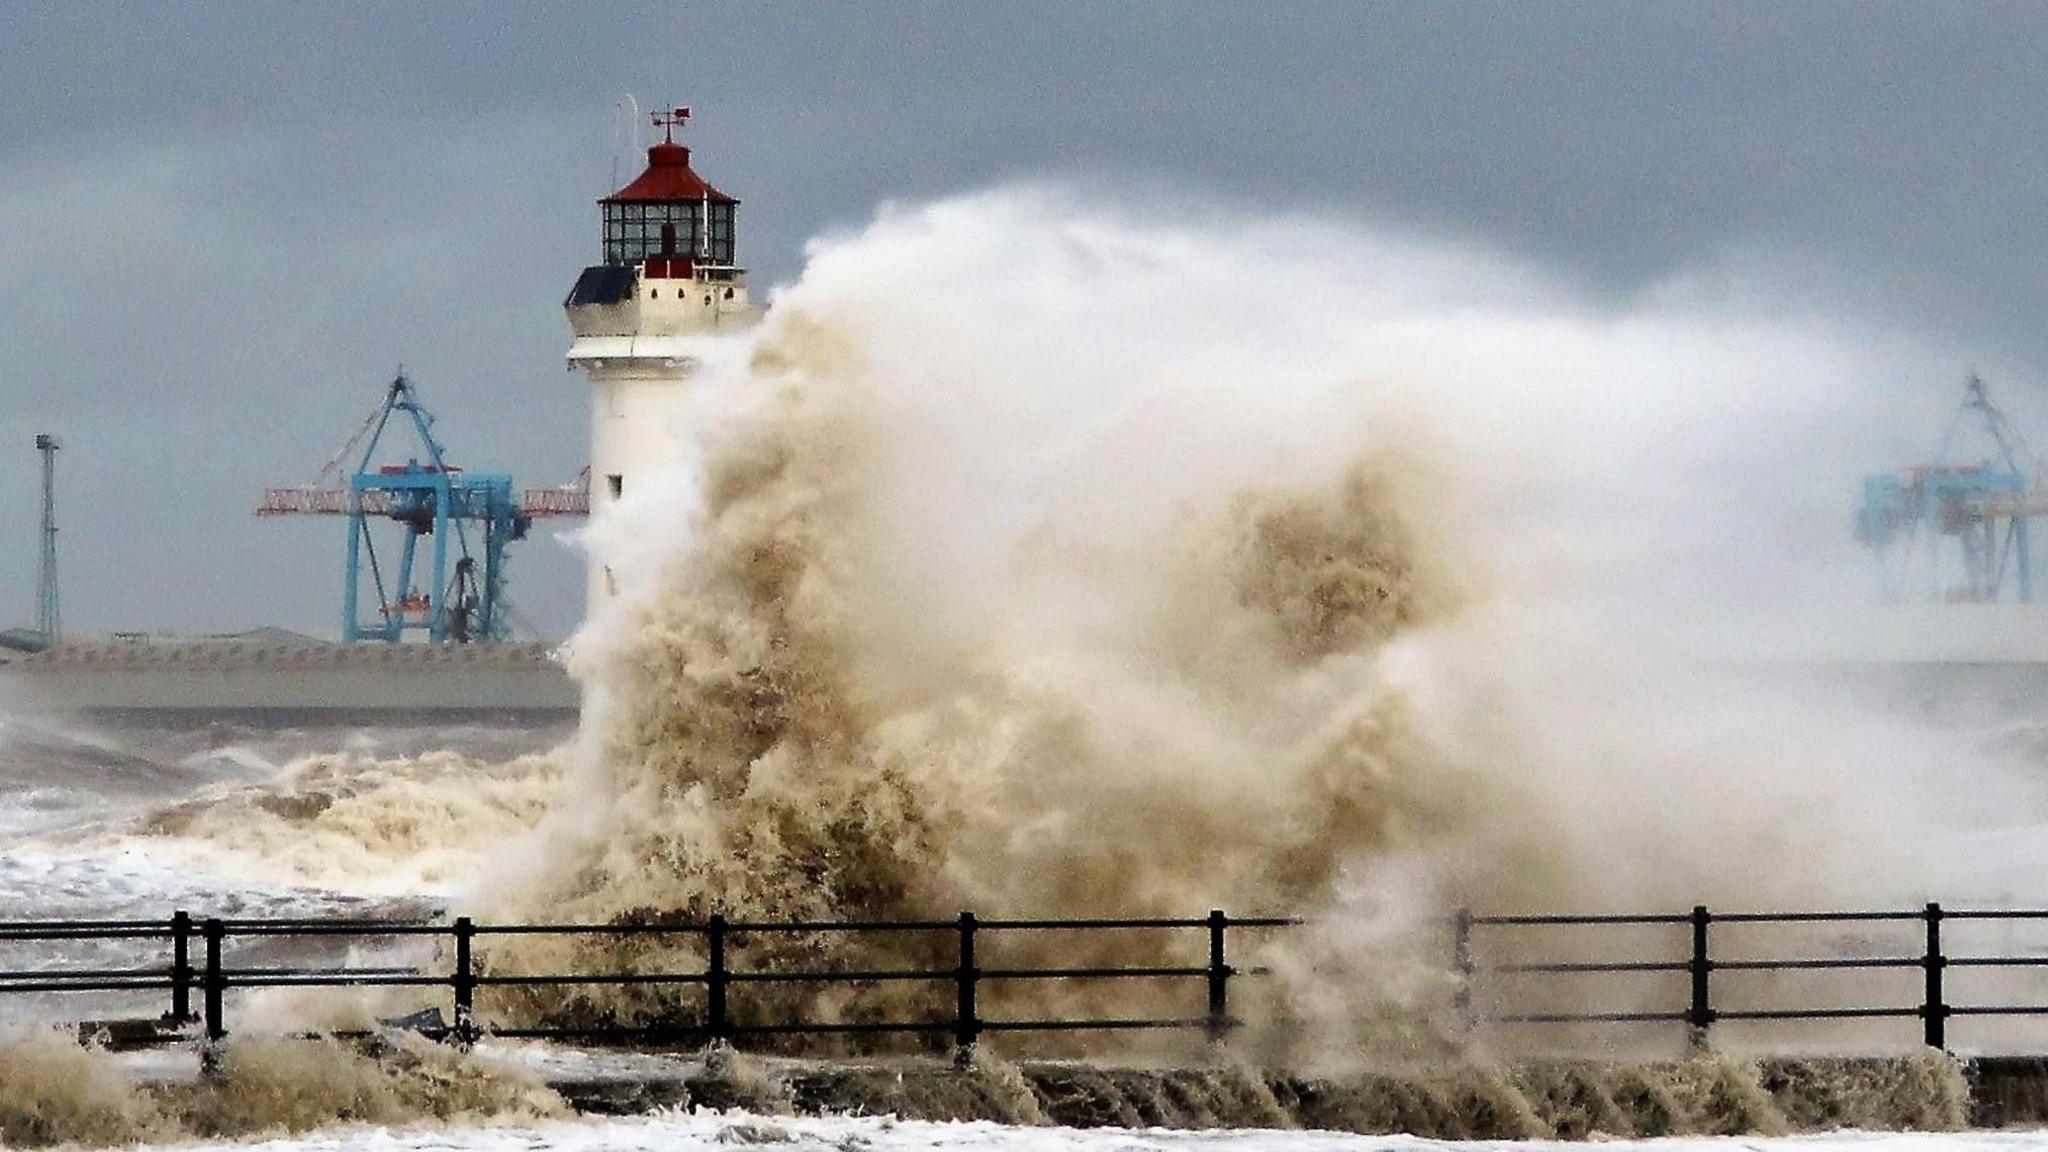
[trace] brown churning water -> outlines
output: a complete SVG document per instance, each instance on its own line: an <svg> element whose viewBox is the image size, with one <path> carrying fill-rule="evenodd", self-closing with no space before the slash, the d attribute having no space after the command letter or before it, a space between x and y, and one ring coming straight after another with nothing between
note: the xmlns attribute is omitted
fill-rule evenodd
<svg viewBox="0 0 2048 1152"><path fill-rule="evenodd" d="M967 907L992 915L1306 913L1318 926L1259 956L1277 975L1251 1009L1304 1024L1243 1041L1260 1059L1341 1068L1458 1050L1444 1025L1443 916L1449 909L1598 911L1867 906L2020 899L2040 870L1975 838L2048 821L2048 799L2023 748L1971 743L1780 672L1857 577L1839 496L1872 439L1868 382L1930 360L1906 338L1759 308L1741 287L1685 279L1625 306L1594 303L1481 251L1300 217L1120 210L1059 189L1025 187L888 210L863 231L819 241L758 332L709 341L677 412L692 446L590 530L622 592L571 646L588 705L579 739L550 758L464 773L441 761L302 769L314 807L236 799L249 821L187 807L157 814L150 834L245 840L264 859L318 838L356 875L399 875L418 856L469 912L496 919L945 917ZM687 996L596 988L499 1006L506 1020L642 1019L693 1012ZM646 942L586 946L524 939L487 955L500 970L690 965ZM749 963L944 961L908 937L852 955L846 939L794 941ZM901 992L796 993L763 1008L850 1020L889 1009ZM1059 959L1080 965L1152 954L1154 943L1063 942ZM1043 945L1017 938L1012 960L1044 960Z"/></svg>
<svg viewBox="0 0 2048 1152"><path fill-rule="evenodd" d="M1789 571L1830 568L1841 556L1780 559L1751 537L1761 503L1783 540L1838 530L1825 502L1777 479L1768 502L1746 487L1758 455L1841 427L1875 357L1911 351L1749 314L1736 299L1696 308L1656 303L1606 314L1484 255L1298 219L1146 220L1036 188L887 212L863 233L822 242L758 334L711 345L677 417L699 431L694 449L592 533L621 575L623 594L573 646L591 706L541 863L483 897L493 914L578 917L929 918L969 907L1008 915L1308 912L1322 925L1278 955L1272 1014L1321 1022L1295 1036L1321 1058L1440 1047L1441 917L1450 908L1581 910L1900 903L1937 889L1963 899L2005 879L1941 845L1986 819L2029 820L2044 810L2011 762L1833 696L1750 681L1742 661L1780 656L1803 591ZM562 1020L689 1011L657 993L594 989L517 1011ZM682 962L635 942L576 957L523 941L500 966ZM818 994L782 1006L849 1019L881 1009ZM1704 662L1682 642L1740 634L1761 646ZM863 947L866 962L926 960L915 941ZM1069 963L1117 960L1118 945L1061 943ZM845 951L846 943L813 938L788 947L807 964Z"/></svg>

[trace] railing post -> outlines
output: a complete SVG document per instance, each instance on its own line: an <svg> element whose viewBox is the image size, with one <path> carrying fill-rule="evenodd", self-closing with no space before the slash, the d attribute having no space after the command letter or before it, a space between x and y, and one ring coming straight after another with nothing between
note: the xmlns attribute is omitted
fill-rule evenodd
<svg viewBox="0 0 2048 1152"><path fill-rule="evenodd" d="M1944 999L1943 976L1947 961L1942 952L1941 933L1942 910L1939 904L1929 902L1924 911L1926 946L1923 960L1924 978L1924 1000L1922 1011L1925 1045L1938 1050L1945 1049L1945 1023L1950 1011Z"/></svg>
<svg viewBox="0 0 2048 1152"><path fill-rule="evenodd" d="M189 950L191 931L191 919L187 911L181 909L174 912L171 921L172 949L171 978L172 985L170 1018L173 1023L182 1024L193 1018L190 1008L190 984L192 973Z"/></svg>
<svg viewBox="0 0 2048 1152"><path fill-rule="evenodd" d="M1453 966L1455 981L1453 992L1454 1006L1459 1027L1466 1032L1474 1030L1476 1023L1473 1010L1472 986L1475 969L1472 950L1472 935L1473 919L1469 908L1460 907L1455 910L1453 920Z"/></svg>
<svg viewBox="0 0 2048 1152"><path fill-rule="evenodd" d="M223 1017L223 994L225 983L222 961L222 946L224 935L224 924L219 918L209 918L204 922L203 931L206 948L204 983L204 1019L206 1038L217 1042L226 1035Z"/></svg>
<svg viewBox="0 0 2048 1152"><path fill-rule="evenodd" d="M452 1038L457 1045L465 1047L472 1045L477 1037L474 1012L475 977L473 967L472 946L474 927L470 916L456 917L453 927L455 953L452 985L454 1004L454 1014Z"/></svg>
<svg viewBox="0 0 2048 1152"><path fill-rule="evenodd" d="M707 996L707 1031L713 1045L725 1045L730 1041L730 1025L727 1000L728 976L726 955L727 933L727 921L723 914L713 914L708 919L706 928L707 956L706 988Z"/></svg>
<svg viewBox="0 0 2048 1152"><path fill-rule="evenodd" d="M1219 1043L1226 1038L1231 1022L1228 1012L1228 981L1233 972L1226 960L1226 935L1228 920L1224 910L1214 909L1208 917L1209 956L1207 978L1207 1036L1212 1043Z"/></svg>
<svg viewBox="0 0 2048 1152"><path fill-rule="evenodd" d="M1691 913L1692 939L1692 956L1688 966L1691 976L1691 1001L1687 1017L1694 1045L1704 1046L1708 1039L1708 1031L1715 1017L1710 1000L1709 974L1712 968L1708 947L1708 929L1711 919L1708 909L1703 905L1696 905Z"/></svg>
<svg viewBox="0 0 2048 1152"><path fill-rule="evenodd" d="M954 1034L956 1063L964 1067L971 1062L981 1028L977 1007L977 983L979 971L976 965L975 947L976 919L972 912L962 912L958 919L957 1007Z"/></svg>

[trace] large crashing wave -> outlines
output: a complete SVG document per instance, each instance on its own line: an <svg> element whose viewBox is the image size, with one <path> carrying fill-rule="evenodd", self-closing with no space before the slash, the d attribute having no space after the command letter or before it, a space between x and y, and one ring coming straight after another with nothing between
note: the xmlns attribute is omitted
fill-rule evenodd
<svg viewBox="0 0 2048 1152"><path fill-rule="evenodd" d="M1036 189L887 212L864 232L814 244L805 274L751 337L708 342L680 418L693 448L593 530L624 592L576 641L574 666L591 693L578 780L543 865L499 897L502 913L626 920L674 917L930 917L966 907L1007 914L1325 912L1339 922L1418 922L1450 906L1575 908L1882 901L1982 879L1926 846L1988 813L2038 813L1996 765L1890 720L1702 670L1680 655L1706 637L1776 636L1849 581L1835 487L1862 446L1842 435L1877 369L1917 354L1865 334L1746 317L1723 300L1603 313L1484 255L1305 221L1212 213L1149 221Z"/></svg>

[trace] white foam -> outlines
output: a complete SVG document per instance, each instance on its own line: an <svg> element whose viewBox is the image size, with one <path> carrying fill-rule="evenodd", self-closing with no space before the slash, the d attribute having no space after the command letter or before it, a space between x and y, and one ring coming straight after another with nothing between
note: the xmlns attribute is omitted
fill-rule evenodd
<svg viewBox="0 0 2048 1152"><path fill-rule="evenodd" d="M511 1126L341 1129L297 1137L235 1144L239 1148L269 1152L624 1152L729 1152L736 1147L756 1146L795 1152L1216 1152L1422 1152L1471 1149L1504 1152L1582 1152L1587 1144L1557 1141L1469 1142L1307 1131L1030 1128L987 1123L901 1121L888 1117L792 1118L701 1112L625 1120L556 1122ZM1841 1132L1797 1137L1704 1137L1602 1141L1597 1147L1614 1152L1982 1152L2048 1149L2048 1132L2008 1132L1920 1134ZM165 1148L217 1147L226 1141L154 1146Z"/></svg>

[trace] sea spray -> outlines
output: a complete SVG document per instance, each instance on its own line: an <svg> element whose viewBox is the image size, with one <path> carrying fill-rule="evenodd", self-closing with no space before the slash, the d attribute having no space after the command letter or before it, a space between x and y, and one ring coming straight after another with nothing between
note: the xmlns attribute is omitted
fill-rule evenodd
<svg viewBox="0 0 2048 1152"><path fill-rule="evenodd" d="M429 1119L475 1121L497 1117L535 1118L564 1114L563 1101L527 1070L469 1055L415 1036L394 1035L371 1052L336 1040L260 1037L235 1041L221 1051L214 1072L189 1086L166 1091L184 1129L202 1136L245 1136L271 1132L295 1132L338 1123L405 1123Z"/></svg>
<svg viewBox="0 0 2048 1152"><path fill-rule="evenodd" d="M1973 792L1950 789L1954 750L1898 721L1759 694L1682 660L1671 644L1719 612L1752 624L1783 616L1787 565L1739 542L1757 447L1804 442L1799 426L1841 421L1886 344L1656 305L1608 316L1485 256L1298 220L1146 221L1038 188L887 211L867 232L822 243L757 335L714 342L682 411L711 414L668 479L595 535L633 545L617 557L625 591L579 637L573 663L594 701L573 790L545 866L496 908L604 920L946 916L962 906L1013 914L1319 912L1328 960L1271 1006L1346 1020L1323 1043L1362 1045L1433 1030L1443 997L1423 958L1450 907L1620 908L1888 900L1935 882L1942 866L1901 829L1962 828L1988 810L2039 811L1992 757L1972 758ZM945 940L754 939L747 965L945 963ZM591 990L505 1008L557 1020L693 1018L693 1000L650 989ZM751 990L746 1011L850 1020L903 1011L913 993L899 986L850 994ZM586 952L494 953L497 965L658 967L700 960L693 949L632 937ZM1157 940L1009 937L990 942L1003 958L1095 963L1157 953ZM1829 507L1796 483L1764 515L1811 530ZM1343 925L1360 892L1374 895L1370 948ZM1084 995L1040 985L1024 1007L1050 1015Z"/></svg>
<svg viewBox="0 0 2048 1152"><path fill-rule="evenodd" d="M103 1051L83 1046L54 1029L19 1030L0 1037L0 1143L10 1147L38 1147L59 1144L98 1146L135 1143L172 1134L177 1130L154 1099L113 1064Z"/></svg>
<svg viewBox="0 0 2048 1152"><path fill-rule="evenodd" d="M1315 1129L1369 1133L1405 1132L1435 1138L1632 1137L1869 1129L1947 1130L1961 1125L1969 1095L1959 1063L1930 1052L1907 1058L1737 1060L1714 1057L1651 1063L1424 1064L1325 1076L1262 1073L1238 1066L1166 1067L1100 1063L1002 1063L983 1058L966 1068L921 1062L845 1063L735 1059L688 1076L683 1097L691 1107L741 1107L758 1114L844 1114L1098 1127ZM243 1037L221 1048L212 1073L197 1078L142 1079L107 1053L51 1033L0 1042L0 1136L11 1146L109 1146L197 1137L247 1137L310 1131L334 1126L525 1121L564 1115L564 1100L522 1069L414 1039L393 1038L363 1046L324 1040Z"/></svg>
<svg viewBox="0 0 2048 1152"><path fill-rule="evenodd" d="M542 1118L566 1113L562 1099L526 1070L407 1036L391 1036L367 1047L323 1039L259 1037L233 1039L218 1050L211 1073L145 1081L107 1052L48 1029L0 1037L0 1141L11 1147L66 1145L101 1147L193 1137L244 1136L302 1131L339 1124Z"/></svg>
<svg viewBox="0 0 2048 1152"><path fill-rule="evenodd" d="M1385 695L1323 720L1328 732L1297 734L1292 788L1266 794L1260 811L1219 811L1212 794L1174 794L1172 750L1138 748L1107 732L1043 670L1021 678L999 664L971 669L939 698L907 699L861 669L864 652L831 579L830 526L858 513L835 503L832 490L859 467L829 452L775 444L749 452L708 486L721 547L703 561L703 588L657 600L620 658L639 675L609 689L622 726L607 732L606 773L637 811L662 817L604 829L581 890L548 898L588 919L739 912L750 918L814 919L845 915L926 918L971 899L1029 912L1173 911L1194 884L1222 896L1229 881L1237 907L1298 907L1321 899L1344 851L1451 830L1457 786L1413 792L1414 780L1377 769L1406 731L1399 698ZM1317 665L1336 652L1370 648L1437 608L1393 507L1369 463L1346 472L1329 491L1249 491L1182 531L1220 536L1215 547L1185 550L1178 595L1243 617L1235 651L1162 626L1136 653L1173 668L1225 709L1253 654L1275 673ZM669 989L637 988L622 994L598 988L549 999L565 1015L657 1011ZM752 938L744 963L818 962L846 950L847 937ZM901 962L941 963L951 941L910 935L857 943L869 960L885 948ZM1125 779L1095 778L1095 805L1062 810L1055 789L1072 786L1075 771L1129 763ZM1109 961L1157 942L1072 938L1060 942L1070 959ZM610 963L655 964L668 945L644 937L611 947ZM811 445L838 439L794 418L769 427L774 438L797 426ZM1032 947L1010 936L990 942L994 958ZM1221 849L1256 867L1233 871Z"/></svg>

